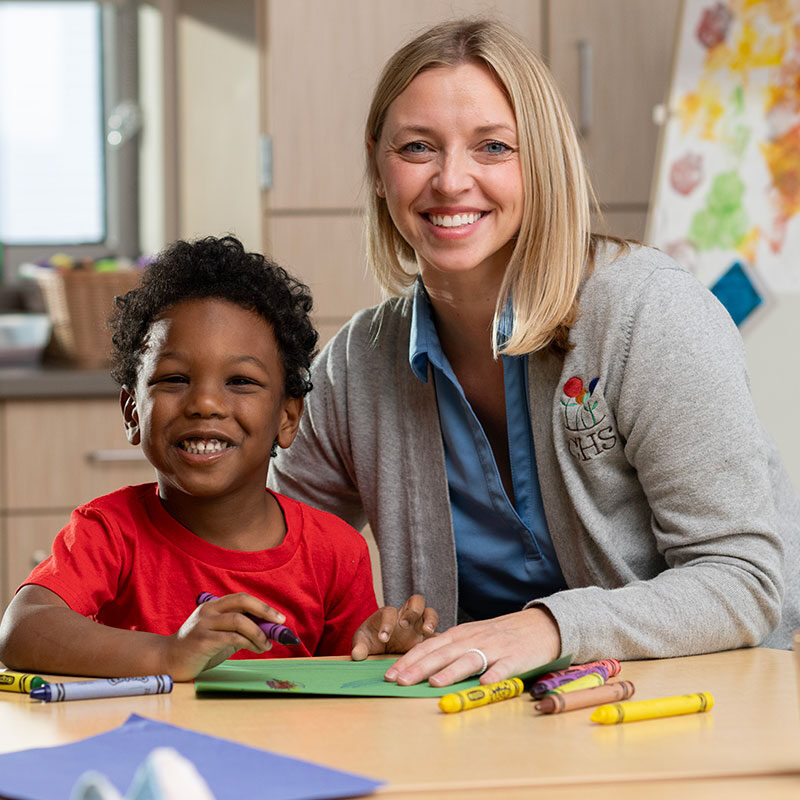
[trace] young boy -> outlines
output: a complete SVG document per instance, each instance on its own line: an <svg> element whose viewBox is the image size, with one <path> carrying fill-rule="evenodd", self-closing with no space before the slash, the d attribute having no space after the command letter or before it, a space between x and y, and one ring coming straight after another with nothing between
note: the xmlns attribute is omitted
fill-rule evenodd
<svg viewBox="0 0 800 800"><path fill-rule="evenodd" d="M112 375L121 387L121 404L128 440L141 447L156 471L157 483L126 487L79 507L54 542L52 555L35 568L10 605L0 625L0 661L12 668L62 674L109 676L168 673L176 680L186 680L229 657L351 654L357 660L373 653L402 652L433 633L438 618L416 594L400 609L376 607L368 550L362 537L340 519L265 489L270 454L290 445L296 433L306 393L311 389L307 371L318 339L308 317L312 302L306 288L260 255L245 252L238 239L227 237L173 244L149 267L138 287L119 299L112 322ZM253 618L285 624L300 637L300 646L271 643ZM219 597L196 606L196 600L203 591Z"/></svg>

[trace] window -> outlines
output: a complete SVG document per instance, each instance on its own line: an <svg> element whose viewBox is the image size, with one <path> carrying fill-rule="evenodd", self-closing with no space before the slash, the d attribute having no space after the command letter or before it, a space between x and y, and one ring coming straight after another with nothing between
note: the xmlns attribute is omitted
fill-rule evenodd
<svg viewBox="0 0 800 800"><path fill-rule="evenodd" d="M115 119L137 117L136 7L134 2L0 0L0 241L5 247L6 276L21 261L35 259L59 250L86 257L138 254L137 181L123 178L137 173L137 119L129 132L113 129Z"/></svg>
<svg viewBox="0 0 800 800"><path fill-rule="evenodd" d="M0 4L0 198L0 242L21 245L98 244L106 239L105 199L104 195L105 173L100 6L92 2L49 3L29 2L4 2Z"/></svg>

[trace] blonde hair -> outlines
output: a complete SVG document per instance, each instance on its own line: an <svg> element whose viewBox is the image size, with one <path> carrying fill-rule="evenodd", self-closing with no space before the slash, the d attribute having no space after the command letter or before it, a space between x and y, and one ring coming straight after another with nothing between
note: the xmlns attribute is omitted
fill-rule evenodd
<svg viewBox="0 0 800 800"><path fill-rule="evenodd" d="M551 345L562 352L568 349L567 336L577 317L577 295L584 272L591 264L594 248L590 230L590 208L595 199L583 163L579 143L564 102L548 70L523 39L503 24L487 20L456 20L431 27L397 51L385 65L375 90L366 123L366 143L378 143L388 108L418 74L432 68L474 62L487 66L509 98L517 122L524 195L524 210L521 228L498 295L491 340L497 355L497 321L510 296L513 304L514 327L501 352L513 355L532 352ZM373 146L367 148L366 232L368 258L378 282L389 294L401 294L415 281L415 274L403 268L402 261L414 262L414 252L391 220L385 199L374 191L378 175Z"/></svg>

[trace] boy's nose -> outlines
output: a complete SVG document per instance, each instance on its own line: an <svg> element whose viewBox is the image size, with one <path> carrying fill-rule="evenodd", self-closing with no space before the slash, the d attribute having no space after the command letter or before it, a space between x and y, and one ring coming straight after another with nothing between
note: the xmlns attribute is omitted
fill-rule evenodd
<svg viewBox="0 0 800 800"><path fill-rule="evenodd" d="M187 416L214 417L225 416L226 412L222 393L216 386L198 384L194 384L186 397L185 412Z"/></svg>

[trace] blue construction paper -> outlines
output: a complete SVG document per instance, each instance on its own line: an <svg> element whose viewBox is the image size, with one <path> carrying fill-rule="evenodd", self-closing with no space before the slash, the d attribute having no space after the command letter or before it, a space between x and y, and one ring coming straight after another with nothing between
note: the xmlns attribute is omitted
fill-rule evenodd
<svg viewBox="0 0 800 800"><path fill-rule="evenodd" d="M711 288L712 292L726 308L737 327L762 303L763 299L750 279L741 263L736 262L721 276Z"/></svg>
<svg viewBox="0 0 800 800"><path fill-rule="evenodd" d="M125 723L113 730L67 745L33 749L0 755L0 796L20 800L66 800L79 777L88 770L100 771L124 795L130 786L135 772L155 747L172 747L193 763L207 783L216 800L255 800L262 798L273 800L305 800L359 796L373 792L382 782L247 746L132 714Z"/></svg>

